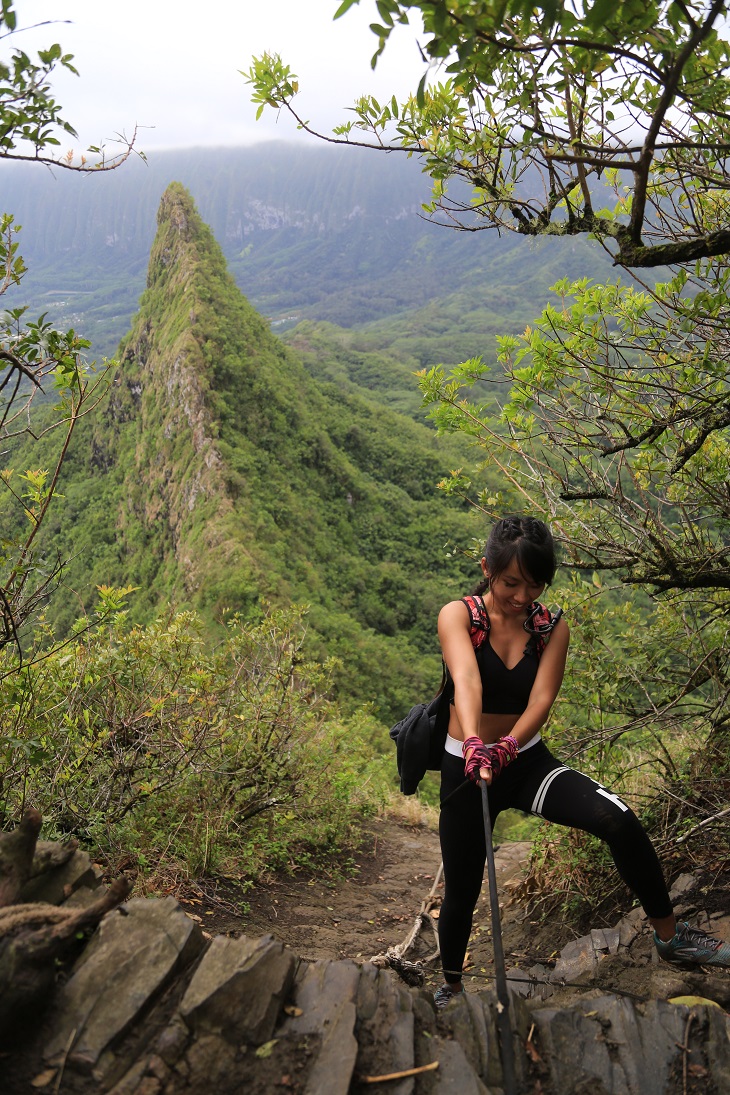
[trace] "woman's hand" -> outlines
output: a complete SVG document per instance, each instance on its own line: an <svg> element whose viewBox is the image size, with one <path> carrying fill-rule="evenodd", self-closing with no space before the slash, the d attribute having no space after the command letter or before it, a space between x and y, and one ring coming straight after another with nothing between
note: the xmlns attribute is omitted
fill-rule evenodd
<svg viewBox="0 0 730 1095"><path fill-rule="evenodd" d="M465 773L472 781L477 782L482 778L488 787L494 778L498 776L502 770L516 758L519 748L517 740L511 735L506 735L488 747L476 736L468 738L463 744L462 749L465 759Z"/></svg>
<svg viewBox="0 0 730 1095"><path fill-rule="evenodd" d="M465 760L465 773L469 779L476 783L482 778L488 786L492 779L492 766L488 751L486 746L479 737L473 736L466 739L461 747Z"/></svg>

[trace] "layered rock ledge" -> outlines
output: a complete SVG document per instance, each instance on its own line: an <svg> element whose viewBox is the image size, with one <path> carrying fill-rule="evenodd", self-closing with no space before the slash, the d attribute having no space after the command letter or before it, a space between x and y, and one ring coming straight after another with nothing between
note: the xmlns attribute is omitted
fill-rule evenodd
<svg viewBox="0 0 730 1095"><path fill-rule="evenodd" d="M0 1090L6 1095L230 1095L292 1092L298 1095L357 1095L372 1090L407 1095L494 1093L504 1091L494 990L471 992L437 1013L430 992L407 987L391 970L352 961L304 961L272 937L208 937L174 899L130 899L106 913L85 947L79 939L61 978L37 979L35 996L13 994L30 983L26 976L4 986ZM594 932L565 948L553 969L510 970L510 1014L518 1091L534 1095L687 1095L730 1091L730 976L657 967L650 985L658 998L646 999L606 992L595 986L595 968L603 961L626 961L636 925L630 918L613 932ZM52 931L59 913L63 918L97 906L106 893L86 856L76 851L23 884L14 907L0 911L0 971L10 948L27 937L30 916L34 933L45 915ZM3 932L3 917L14 911L16 925Z"/></svg>

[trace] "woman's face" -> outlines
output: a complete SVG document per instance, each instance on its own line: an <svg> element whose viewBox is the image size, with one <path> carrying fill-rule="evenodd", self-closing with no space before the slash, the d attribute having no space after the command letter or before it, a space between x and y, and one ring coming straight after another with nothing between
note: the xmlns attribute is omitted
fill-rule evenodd
<svg viewBox="0 0 730 1095"><path fill-rule="evenodd" d="M518 564L517 559L513 558L507 567L499 574L494 577L489 576L485 558L481 560L483 573L490 578L490 591L494 604L507 615L513 613L517 615L524 614L530 604L534 601L538 600L545 588L545 583L536 582L530 576L523 574Z"/></svg>

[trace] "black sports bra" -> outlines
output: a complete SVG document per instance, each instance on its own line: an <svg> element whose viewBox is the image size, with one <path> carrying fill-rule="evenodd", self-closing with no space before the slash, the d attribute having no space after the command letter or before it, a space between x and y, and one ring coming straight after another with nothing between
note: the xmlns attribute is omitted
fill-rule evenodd
<svg viewBox="0 0 730 1095"><path fill-rule="evenodd" d="M522 714L526 708L537 673L540 651L533 640L528 641L522 658L512 669L508 669L491 646L489 635L490 626L488 613L481 597L470 596L462 599L469 611L471 626L470 630L482 684L482 712L486 714Z"/></svg>
<svg viewBox="0 0 730 1095"><path fill-rule="evenodd" d="M537 673L538 665L538 658L532 653L524 653L522 659L511 669L507 668L500 657L495 653L487 636L486 640L475 652L482 684L482 712L486 714L520 714L525 711Z"/></svg>

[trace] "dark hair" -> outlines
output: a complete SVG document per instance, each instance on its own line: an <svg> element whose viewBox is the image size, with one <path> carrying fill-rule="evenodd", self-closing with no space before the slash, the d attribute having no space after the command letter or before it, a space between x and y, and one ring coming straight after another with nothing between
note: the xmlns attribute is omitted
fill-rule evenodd
<svg viewBox="0 0 730 1095"><path fill-rule="evenodd" d="M491 579L496 578L516 559L521 573L537 582L548 585L552 582L557 564L555 546L549 527L543 521L530 517L510 516L500 520L493 526L483 552ZM474 589L474 594L480 595L488 588L489 582L486 578Z"/></svg>

